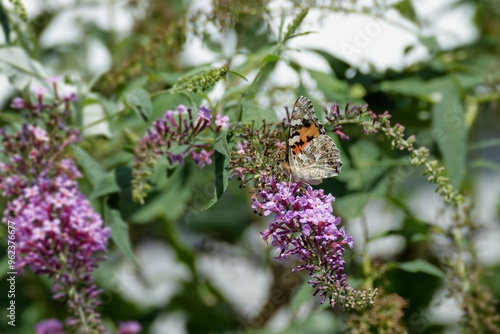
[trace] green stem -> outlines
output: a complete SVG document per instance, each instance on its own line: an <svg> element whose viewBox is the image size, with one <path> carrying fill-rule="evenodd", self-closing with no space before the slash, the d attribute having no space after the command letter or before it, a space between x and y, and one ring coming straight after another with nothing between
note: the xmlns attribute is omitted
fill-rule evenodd
<svg viewBox="0 0 500 334"><path fill-rule="evenodd" d="M74 282L69 287L67 292L67 296L72 300L75 305L77 305L77 310L83 329L87 332L89 328L88 320L85 313L85 307L86 303L84 299L81 303L77 303L76 297L78 289L78 275L72 269L71 276L75 278ZM62 271L67 270L67 257L64 252L61 252L59 256L60 261L62 266L61 265ZM67 246L64 250L68 251ZM65 273L61 272L61 276Z"/></svg>
<svg viewBox="0 0 500 334"><path fill-rule="evenodd" d="M464 203L463 196L457 191L452 188L447 177L440 176L445 168L437 166L437 161L427 161L428 150L423 147L415 151L413 145L414 140L404 139L402 133L389 126L384 126L382 122L366 121L362 120L361 114L357 118L345 120L336 120L332 125L332 130L341 124L358 124L363 123L386 134L393 142L393 147L402 150L406 150L410 151L413 165L423 165L426 169L423 175L429 175L429 182L438 185L438 193L448 202L452 202L456 211L463 208L462 204ZM464 245L465 242L461 228L467 225L467 214L461 216L457 211L455 219L455 225L452 229L452 238L457 250L455 266L456 274L461 279L464 294L468 293L471 284L468 276L468 271L462 255L468 249ZM363 216L362 221L365 238L365 247L363 255L363 271L367 288L371 288L373 284L373 280L370 276L371 272L371 266L368 251L368 231L365 217ZM470 254L474 256L475 251L469 250Z"/></svg>
<svg viewBox="0 0 500 334"><path fill-rule="evenodd" d="M448 64L445 60L442 54L438 54L437 58L441 63L445 69L447 73L455 84L459 91L461 96L464 97L465 91L456 74L455 70L451 67Z"/></svg>
<svg viewBox="0 0 500 334"><path fill-rule="evenodd" d="M368 250L368 245L369 241L368 234L368 225L366 220L366 216L364 214L361 216L361 220L363 229L364 240L365 244L364 243L363 258L363 274L365 278L365 282L364 283L367 289L373 289L373 279L371 276L371 262Z"/></svg>
<svg viewBox="0 0 500 334"><path fill-rule="evenodd" d="M271 55L273 56L277 56L279 55L282 48L289 39L293 37L292 35L288 35L288 30L283 37L283 39L280 38L280 40L277 45L275 49ZM251 90L255 83L263 72L263 70L268 63L268 62L264 63L261 63L259 70L257 74L252 81L252 82L249 87L250 89ZM297 28L296 26L295 29Z"/></svg>
<svg viewBox="0 0 500 334"><path fill-rule="evenodd" d="M22 46L22 47L27 53L31 54L33 52L32 51L28 43L24 37L27 35L30 35L27 37L32 37L33 35L31 28L31 26L27 25L26 28L27 26L26 32L23 32L20 26L16 21L17 20L11 20L11 22L12 26L18 37L18 40ZM33 38L33 43L36 43L37 38Z"/></svg>
<svg viewBox="0 0 500 334"><path fill-rule="evenodd" d="M81 306L78 306L78 311L82 325L85 331L88 331L89 327L88 326L87 321L83 307L83 305L79 305Z"/></svg>
<svg viewBox="0 0 500 334"><path fill-rule="evenodd" d="M453 231L453 238L457 248L457 272L463 283L463 289L465 293L469 290L470 284L469 280L467 276L467 271L462 255L463 244L462 235L459 224L455 224Z"/></svg>
<svg viewBox="0 0 500 334"><path fill-rule="evenodd" d="M162 95L169 94L173 94L178 93L181 91L177 88L172 87L172 88L167 89L153 93L150 96L151 99L155 98Z"/></svg>
<svg viewBox="0 0 500 334"><path fill-rule="evenodd" d="M500 100L500 93L496 92L491 92L493 93L488 93L481 95L474 96L470 96L471 99L476 100L477 103L483 103L487 102L496 101Z"/></svg>

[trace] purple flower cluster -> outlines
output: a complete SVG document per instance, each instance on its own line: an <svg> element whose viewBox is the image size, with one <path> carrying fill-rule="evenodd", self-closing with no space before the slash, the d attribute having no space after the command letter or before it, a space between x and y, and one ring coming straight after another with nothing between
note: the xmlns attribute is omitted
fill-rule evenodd
<svg viewBox="0 0 500 334"><path fill-rule="evenodd" d="M89 202L79 190L77 182L63 173L51 180L43 176L33 180L32 185L23 189L23 195L16 198L8 203L2 220L5 224L9 220L15 221L16 227L17 259L16 264L19 270L27 266L36 274L46 274L54 278L51 291L54 299L66 301L75 318L67 319L67 325L83 326L80 316L82 309L86 316L86 326L97 331L100 327L100 315L94 311L96 306L100 304L97 297L100 292L92 281L92 272L97 262L104 259L102 253L106 251L110 230L104 226L100 215L94 211ZM69 165L67 170L75 169L72 160L66 159L65 163ZM8 182L2 184L10 186Z"/></svg>
<svg viewBox="0 0 500 334"><path fill-rule="evenodd" d="M346 102L346 104L343 113L340 109L340 104L333 104L328 111L326 107L323 108L325 114L325 118L329 121L333 123L337 120L349 118L353 118L363 113L367 110L368 106L367 104L360 106L353 104L352 103L352 107L350 102Z"/></svg>
<svg viewBox="0 0 500 334"><path fill-rule="evenodd" d="M152 128L147 130L148 134L143 137L139 142L135 150L136 154L140 154L142 149L152 150L157 155L166 154L171 166L176 162L183 166L184 162L184 158L188 152L192 149L191 139L198 134L211 125L212 114L210 114L211 110L206 107L200 107L196 121L193 122L192 110L187 108L183 105L179 105L176 112L170 110L166 112L163 117L154 121ZM173 154L169 149L175 145L189 145L181 154ZM183 117L183 114L187 114L189 117Z"/></svg>
<svg viewBox="0 0 500 334"><path fill-rule="evenodd" d="M19 97L15 97L11 103L11 107L15 109L27 109L35 116L40 116L41 111L45 109L49 110L55 106L59 105L61 101L60 100L57 83L61 78L59 77L55 77L53 78L48 78L47 81L51 84L53 91L53 95L54 99L53 104L45 104L43 101L44 95L49 91L44 87L33 87L32 91L36 96L36 102L32 103L23 99ZM63 115L67 117L70 107L70 101L77 101L77 96L74 92L70 94L66 94L61 97L64 102L64 108Z"/></svg>
<svg viewBox="0 0 500 334"><path fill-rule="evenodd" d="M134 168L132 184L133 194L134 199L143 202L150 187L145 180L151 173L151 169L159 158L165 155L172 166L176 163L180 165L184 165L184 158L191 152L194 161L202 168L212 162L210 156L215 152L212 150L208 152L204 148L211 148L213 144L197 144L197 136L203 131L208 128L216 132L229 126L229 117L217 114L215 123L217 127L215 130L211 128L213 117L209 108L203 106L199 107L196 120L193 116L192 110L180 104L175 111L170 110L165 113L162 118L155 120L152 127L147 130L147 134L140 139L137 146L134 150L135 154ZM183 151L179 153L174 153L173 147L185 147Z"/></svg>
<svg viewBox="0 0 500 334"><path fill-rule="evenodd" d="M57 274L61 268L69 268L77 273L91 272L97 258L92 256L106 250L107 242L109 235L109 227L104 227L100 215L94 211L89 202L79 190L77 182L64 173L51 180L44 176L36 179L22 190L22 195L8 202L2 222L6 223L9 219L16 222L16 237L18 254L19 258L17 262L18 270L28 265L35 274L46 273L52 275ZM15 187L12 183L16 178L11 177L2 180L2 188ZM64 159L64 163L68 165L66 171L75 170L79 174L71 159Z"/></svg>
<svg viewBox="0 0 500 334"><path fill-rule="evenodd" d="M37 102L33 104L20 98L15 98L11 107L26 109L29 122L13 133L9 133L6 127L0 130L3 144L1 151L6 159L0 163L0 193L8 199L2 222L7 224L9 220L15 224L16 258L15 267L21 274L26 266L36 274L47 274L52 280L52 298L66 302L74 317L66 320L66 324L82 333L101 333L106 330L101 324L100 314L94 310L99 303L98 296L100 292L93 282L92 273L98 262L104 260L110 229L104 225L100 215L94 211L89 202L80 191L76 179L82 176L73 159L64 155L68 145L76 143L79 139L79 132L64 125L69 113L69 101L75 98L71 95L63 98L65 102L62 106L58 101L56 81L52 80L55 95L52 104L44 104L44 90L36 90ZM36 329L37 333L62 333L62 326L57 320L48 320L39 324Z"/></svg>
<svg viewBox="0 0 500 334"><path fill-rule="evenodd" d="M369 105L360 106L353 104L352 107L350 102L347 102L343 112L340 111L340 105L336 104L332 105L328 110L325 106L323 110L325 114L325 118L331 123L336 123L342 120L348 119L352 119L359 116L365 112ZM335 128L335 132L342 140L347 141L349 140L349 137L341 131L342 129L342 125L339 125ZM372 113L371 111L368 112Z"/></svg>
<svg viewBox="0 0 500 334"><path fill-rule="evenodd" d="M352 236L346 233L344 227L338 228L341 219L332 214L332 204L334 197L330 194L325 195L323 190L314 190L308 185L304 190L299 183L277 182L275 178L265 176L260 179L265 184L262 188L252 199L252 207L260 214L266 215L274 214L274 218L268 229L261 233L262 238L266 241L271 237L273 245L279 253L277 259L284 261L292 256L306 263L297 267L293 272L307 270L313 280L309 281L316 290L313 295L321 294L322 298L322 305L328 296L330 299L330 303L333 307L337 302L344 306L351 307L356 304L362 303L362 294L349 287L343 272L345 261L341 258L344 251L343 245L347 245L352 249L353 243Z"/></svg>
<svg viewBox="0 0 500 334"><path fill-rule="evenodd" d="M75 179L82 176L73 159L64 157L63 153L67 146L80 140L77 131L66 127L56 106L43 105L47 115L49 132L38 124L25 124L16 133L8 134L6 127L0 131L3 143L2 152L9 160L5 162L0 162L0 192L9 199L1 222L7 223L9 219L16 223L17 260L16 264L19 270L26 266L30 267L37 274L45 273L56 276L67 269L78 275L90 274L97 259L96 254L105 251L109 234L109 228L104 227L101 217L93 210L88 201L79 190ZM54 283L54 290L58 284L66 282L69 278L61 274ZM36 114L27 102L16 97L17 103L21 103Z"/></svg>
<svg viewBox="0 0 500 334"><path fill-rule="evenodd" d="M46 319L46 320L39 322L35 327L35 334L66 334L63 330L63 324L59 321L56 319Z"/></svg>
<svg viewBox="0 0 500 334"><path fill-rule="evenodd" d="M129 321L120 323L119 330L115 333L118 334L137 334L140 332L142 328L141 328L140 324L135 321Z"/></svg>
<svg viewBox="0 0 500 334"><path fill-rule="evenodd" d="M35 329L35 334L67 334L63 329L63 324L59 320L55 319L47 319L36 324ZM123 322L119 324L119 327L115 334L139 334L142 328L138 322L134 321L126 321L128 322Z"/></svg>

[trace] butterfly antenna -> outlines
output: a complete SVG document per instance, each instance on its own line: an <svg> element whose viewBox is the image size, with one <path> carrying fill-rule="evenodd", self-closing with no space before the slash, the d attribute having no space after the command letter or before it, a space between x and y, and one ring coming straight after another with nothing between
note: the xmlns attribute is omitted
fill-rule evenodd
<svg viewBox="0 0 500 334"><path fill-rule="evenodd" d="M288 124L290 124L291 121L290 116L289 110L288 106L285 106L285 109L286 111Z"/></svg>

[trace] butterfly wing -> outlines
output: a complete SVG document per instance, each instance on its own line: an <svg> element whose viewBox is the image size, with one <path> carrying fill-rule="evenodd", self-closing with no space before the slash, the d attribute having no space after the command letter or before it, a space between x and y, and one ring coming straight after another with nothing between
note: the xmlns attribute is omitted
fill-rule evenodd
<svg viewBox="0 0 500 334"><path fill-rule="evenodd" d="M313 184L320 184L324 178L336 176L340 173L341 165L340 156L339 151L331 138L325 134L324 128L315 115L313 106L310 100L304 97L299 97L295 103L291 118L289 136L287 144L287 155L290 171L295 180Z"/></svg>
<svg viewBox="0 0 500 334"><path fill-rule="evenodd" d="M299 153L296 159L296 170L295 168L296 179L312 184L318 184L322 182L322 179L336 176L340 173L342 165L340 158L340 153L333 140L333 139L326 135L320 135L308 144L304 150Z"/></svg>
<svg viewBox="0 0 500 334"><path fill-rule="evenodd" d="M296 160L299 153L304 150L313 139L326 133L323 126L316 117L313 106L311 101L305 97L301 96L296 101L291 116L289 134L287 144L287 158L291 168L296 167Z"/></svg>

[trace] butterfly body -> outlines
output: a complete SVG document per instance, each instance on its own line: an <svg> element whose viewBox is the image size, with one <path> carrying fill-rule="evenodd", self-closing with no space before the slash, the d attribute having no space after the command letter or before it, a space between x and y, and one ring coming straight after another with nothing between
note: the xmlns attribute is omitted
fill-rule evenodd
<svg viewBox="0 0 500 334"><path fill-rule="evenodd" d="M324 128L315 115L313 106L311 101L301 95L296 101L291 115L289 134L287 144L286 157L281 167L284 173L291 176L294 180L314 185L321 183L325 177L326 178L337 176L340 172L342 164L339 151L334 142L325 132Z"/></svg>

